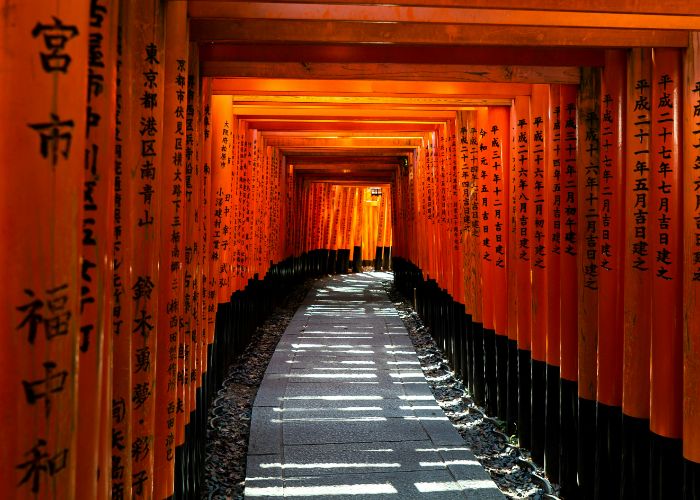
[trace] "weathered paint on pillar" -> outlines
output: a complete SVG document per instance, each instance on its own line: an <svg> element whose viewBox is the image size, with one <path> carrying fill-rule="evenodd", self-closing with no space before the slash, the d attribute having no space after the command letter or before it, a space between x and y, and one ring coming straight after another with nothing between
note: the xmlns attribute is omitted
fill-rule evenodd
<svg viewBox="0 0 700 500"><path fill-rule="evenodd" d="M133 217L128 221L131 225L132 246L125 262L131 269L126 292L126 301L132 312L131 322L126 332L132 336L131 355L132 438L126 445L132 465L132 497L152 498L153 488L155 403L156 399L155 372L157 353L157 335L159 268L158 264L161 217L159 204L166 196L161 187L163 159L163 86L164 64L163 41L163 13L159 2L128 1L123 4L125 14L122 19L124 71L123 85L131 87L130 100L122 102L130 113L125 117L124 158L129 189L125 201L133 211Z"/></svg>
<svg viewBox="0 0 700 500"><path fill-rule="evenodd" d="M81 313L79 365L80 371L79 384L78 427L76 477L81 479L77 486L77 498L94 499L107 499L111 489L110 479L112 435L112 376L111 293L112 269L111 254L114 231L113 214L113 177L115 153L115 115L119 10L117 1L92 2L90 10L90 37L88 63L87 120L83 203L81 282Z"/></svg>
<svg viewBox="0 0 700 500"><path fill-rule="evenodd" d="M684 352L684 379L683 446L685 460L695 464L697 475L697 468L700 463L700 435L697 431L697 422L700 422L700 187L700 118L700 32L691 34L691 45L686 54L684 97L684 134L683 138L684 150L683 172L684 222L684 266L684 336L683 340Z"/></svg>
<svg viewBox="0 0 700 500"><path fill-rule="evenodd" d="M3 81L0 91L0 119L4 126L0 138L0 161L6 167L0 186L0 256L5 264L2 281L0 316L3 327L0 368L3 380L0 390L0 423L4 430L0 456L0 477L6 496L21 498L39 497L74 498L76 494L75 474L79 368L81 277L80 266L86 122L85 114L88 53L88 9L84 2L60 1L38 10L28 3L5 9L0 25L3 34L0 49L3 67Z"/></svg>
<svg viewBox="0 0 700 500"><path fill-rule="evenodd" d="M155 457L154 482L154 498L166 498L174 494L174 470L176 438L176 416L178 401L177 381L178 377L178 349L185 332L182 328L184 317L183 285L184 281L184 240L186 200L184 196L185 138L185 113L187 106L186 92L188 48L187 43L187 1L168 1L165 7L165 28L163 118L162 162L160 184L162 194L160 212L160 260L158 312L158 346L156 360L156 422L154 440L150 448Z"/></svg>
<svg viewBox="0 0 700 500"><path fill-rule="evenodd" d="M681 140L681 52L673 49L655 49L653 55L651 90L651 122L650 190L651 214L650 224L652 285L651 299L654 306L651 319L652 330L651 343L651 391L650 414L652 432L668 438L680 438L682 434L682 288L683 280L681 200L682 159Z"/></svg>
<svg viewBox="0 0 700 500"><path fill-rule="evenodd" d="M561 333L560 346L561 378L575 383L578 379L578 302L577 298L578 284L577 261L579 238L579 222L578 213L579 201L578 188L577 139L577 88L569 85L561 85L560 98L562 114L562 178L561 182L562 196L562 255L560 264L561 314Z"/></svg>
<svg viewBox="0 0 700 500"><path fill-rule="evenodd" d="M622 402L622 351L623 311L622 232L624 227L623 200L625 145L623 112L626 108L625 98L626 80L626 53L622 51L606 51L606 62L601 81L600 123L599 222L599 267L598 352L598 377L597 400L605 405L619 407Z"/></svg>
<svg viewBox="0 0 700 500"><path fill-rule="evenodd" d="M508 329L508 270L507 265L508 241L510 222L509 204L510 146L510 125L509 108L501 106L489 108L488 122L489 126L489 132L488 136L491 143L491 154L488 159L490 168L489 174L493 182L492 201L493 216L491 221L492 231L491 235L494 267L493 271L494 289L494 328L497 335L507 335Z"/></svg>
<svg viewBox="0 0 700 500"><path fill-rule="evenodd" d="M633 49L629 55L627 83L626 124L626 145L625 212L624 307L623 414L642 419L649 419L649 377L651 313L651 262L653 258L650 252L650 212L651 208L649 174L650 165L651 103L651 49Z"/></svg>
<svg viewBox="0 0 700 500"><path fill-rule="evenodd" d="M543 209L546 214L545 240L548 250L545 255L545 261L547 292L546 320L547 324L546 339L546 363L551 366L560 367L560 361L561 300L560 263L563 230L562 167L563 148L562 139L562 131L565 125L562 119L562 110L560 100L560 85L549 85L547 144L547 160L545 168L545 204Z"/></svg>

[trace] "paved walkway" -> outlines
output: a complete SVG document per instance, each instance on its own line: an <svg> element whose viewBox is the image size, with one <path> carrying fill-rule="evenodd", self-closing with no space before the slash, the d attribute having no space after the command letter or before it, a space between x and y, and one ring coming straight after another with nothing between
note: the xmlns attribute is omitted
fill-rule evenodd
<svg viewBox="0 0 700 500"><path fill-rule="evenodd" d="M502 495L434 400L405 327L381 286L381 280L392 279L388 273L367 273L330 277L319 280L293 318L276 349L258 392L252 415L245 494L247 498L383 498L400 500L416 498L451 499L504 499Z"/></svg>

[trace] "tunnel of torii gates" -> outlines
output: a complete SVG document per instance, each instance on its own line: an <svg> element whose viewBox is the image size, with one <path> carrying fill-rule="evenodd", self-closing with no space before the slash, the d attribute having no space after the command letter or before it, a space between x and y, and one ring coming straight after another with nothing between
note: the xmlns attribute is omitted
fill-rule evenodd
<svg viewBox="0 0 700 500"><path fill-rule="evenodd" d="M563 12L559 2L474 1L470 7L413 0L402 6L302 3L123 0L58 0L50 2L5 2L0 23L0 162L1 347L0 352L0 486L3 498L186 498L201 493L207 407L230 362L279 300L300 279L314 275L360 271L363 264L393 270L396 285L413 302L478 402L502 419L569 498L699 498L700 439L700 47L698 5L692 2L616 3L612 13L587 0Z"/></svg>

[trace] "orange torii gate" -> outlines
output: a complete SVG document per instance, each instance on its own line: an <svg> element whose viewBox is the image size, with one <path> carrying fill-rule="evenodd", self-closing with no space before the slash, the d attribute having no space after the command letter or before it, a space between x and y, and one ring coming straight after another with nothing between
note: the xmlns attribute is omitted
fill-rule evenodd
<svg viewBox="0 0 700 500"><path fill-rule="evenodd" d="M417 307L477 401L503 420L567 496L673 496L697 497L700 454L698 439L698 240L699 52L693 7L657 6L642 15L628 2L616 13L595 13L605 30L586 43L615 49L578 50L584 68L548 66L515 69L508 84L485 80L504 78L505 67L490 65L483 72L445 71L450 82L420 82L437 64L402 74L396 62L388 63L386 80L352 81L345 67L280 63L284 82L259 77L274 64L228 62L237 79L202 76L226 74L225 62L206 59L222 47L202 46L206 22L188 19L188 14L214 8L250 16L250 6L125 0L61 1L33 13L31 3L15 5L2 20L5 71L0 118L5 126L0 152L6 170L0 189L0 230L5 237L0 254L6 263L1 316L8 332L0 353L0 421L9 429L0 454L0 476L12 497L105 498L192 496L200 494L207 408L233 357L241 351L274 304L299 277L348 271L352 251L354 271L373 260L376 268L394 268L396 283ZM331 149L356 159L364 148L391 158L380 175L362 180L295 169L293 155ZM540 12L532 3L512 19L507 32L525 42ZM333 32L334 40L355 54L371 54L341 39L372 35L375 26L360 33ZM434 43L421 24L416 58L426 62ZM572 44L573 32L551 26L544 42ZM463 57L503 57L510 47L471 52L459 49ZM502 12L477 8L471 12L499 25ZM378 49L389 59L406 57L405 46ZM247 24L236 37L283 36L257 33ZM390 29L405 42L412 41L402 23ZM344 134L308 139L335 126ZM464 44L486 31L459 32ZM529 47L522 52L531 62L543 54ZM234 29L223 23L212 36L223 37ZM569 22L577 26L590 12L578 12ZM560 65L564 49L553 49L551 55ZM255 19L256 26L275 26L270 19ZM253 50L229 45L223 53ZM299 35L319 42L319 31ZM672 18L676 27L651 25ZM432 28L444 38L451 27ZM328 57L322 45L309 52ZM269 58L273 47L259 47Z"/></svg>

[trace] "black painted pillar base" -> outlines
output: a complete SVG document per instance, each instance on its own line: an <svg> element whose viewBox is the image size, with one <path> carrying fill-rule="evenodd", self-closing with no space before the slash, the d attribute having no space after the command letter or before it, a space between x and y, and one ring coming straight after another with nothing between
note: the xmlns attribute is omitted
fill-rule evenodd
<svg viewBox="0 0 700 500"><path fill-rule="evenodd" d="M344 266L344 256L345 250L341 249L338 249L337 251L335 263L335 268L334 270L335 274L344 274L346 266Z"/></svg>
<svg viewBox="0 0 700 500"><path fill-rule="evenodd" d="M362 250L361 246L354 246L353 251L353 272L362 272Z"/></svg>
<svg viewBox="0 0 700 500"><path fill-rule="evenodd" d="M561 497L568 499L581 499L577 481L578 437L578 387L577 382L564 379L560 379L560 412L559 483L561 487Z"/></svg>
<svg viewBox="0 0 700 500"><path fill-rule="evenodd" d="M392 259L391 258L391 248L393 247L383 247L383 267L384 271L388 271L392 268L391 263Z"/></svg>
<svg viewBox="0 0 700 500"><path fill-rule="evenodd" d="M595 494L595 469L596 447L596 401L594 401L579 397L578 436L578 482L583 498L589 499L593 499Z"/></svg>
<svg viewBox="0 0 700 500"><path fill-rule="evenodd" d="M193 497L193 487L192 483L193 479L192 474L193 465L191 462L191 451L190 451L192 440L192 427L189 423L184 426L183 460L183 465L184 475L183 479L184 489L184 498L188 499Z"/></svg>
<svg viewBox="0 0 700 500"><path fill-rule="evenodd" d="M466 382L469 392L473 395L475 390L474 381L474 352L473 329L472 314L465 314L465 345L464 367Z"/></svg>
<svg viewBox="0 0 700 500"><path fill-rule="evenodd" d="M621 499L626 500L649 500L650 459L649 450L649 420L634 417L622 414L621 443Z"/></svg>
<svg viewBox="0 0 700 500"><path fill-rule="evenodd" d="M655 499L671 499L682 498L683 492L683 470L682 447L682 439L677 439L667 438L651 432L650 437L651 476L650 477L650 498Z"/></svg>
<svg viewBox="0 0 700 500"><path fill-rule="evenodd" d="M175 478L174 493L173 497L177 500L184 499L185 489L184 480L185 482L185 476L183 466L183 446L176 446L175 451L175 466L174 464Z"/></svg>
<svg viewBox="0 0 700 500"><path fill-rule="evenodd" d="M519 394L518 417L518 436L520 446L530 449L531 445L531 352L527 350L518 349L518 376Z"/></svg>
<svg viewBox="0 0 700 500"><path fill-rule="evenodd" d="M441 322L442 333L443 351L449 361L450 365L454 366L454 355L452 339L453 329L452 321L453 315L453 301L445 289L440 291L441 313L440 323Z"/></svg>
<svg viewBox="0 0 700 500"><path fill-rule="evenodd" d="M598 402L597 411L596 434L597 438L596 453L596 474L595 497L602 500L609 499L615 499L620 497L621 458L622 454L621 445L622 412L621 407L609 406Z"/></svg>
<svg viewBox="0 0 700 500"><path fill-rule="evenodd" d="M473 369L474 389L473 393L475 402L480 406L484 406L485 400L485 383L484 360L484 331L482 323L472 322L473 354Z"/></svg>
<svg viewBox="0 0 700 500"><path fill-rule="evenodd" d="M555 482L558 482L559 474L559 463L560 459L559 454L560 418L560 391L559 387L560 381L560 370L558 366L547 364L546 369L546 396L545 419L546 423L545 436L544 459L544 466L546 475Z"/></svg>
<svg viewBox="0 0 700 500"><path fill-rule="evenodd" d="M352 250L350 249L345 249L344 252L344 268L343 273L346 274L351 271L351 254Z"/></svg>
<svg viewBox="0 0 700 500"><path fill-rule="evenodd" d="M496 354L496 368L497 390L498 401L497 408L497 417L505 422L507 418L508 394L508 336L496 334L495 338Z"/></svg>
<svg viewBox="0 0 700 500"><path fill-rule="evenodd" d="M684 500L696 500L700 498L700 463L689 461L691 460L684 459Z"/></svg>
<svg viewBox="0 0 700 500"><path fill-rule="evenodd" d="M486 383L486 410L489 415L497 415L498 403L496 355L496 335L494 330L484 328L483 332L484 354L484 363Z"/></svg>
<svg viewBox="0 0 700 500"><path fill-rule="evenodd" d="M544 465L545 434L546 430L546 364L544 361L532 359L531 364L532 369L531 374L531 392L532 396L531 405L531 413L532 417L531 426L531 455L534 462L540 466Z"/></svg>
<svg viewBox="0 0 700 500"><path fill-rule="evenodd" d="M338 254L338 250L334 250L330 249L332 250L328 250L328 262L326 272L329 274L334 274L336 273Z"/></svg>
<svg viewBox="0 0 700 500"><path fill-rule="evenodd" d="M517 340L508 339L508 362L507 395L507 412L506 417L507 431L508 435L512 435L516 433L518 418L518 393L519 389L518 374L518 355Z"/></svg>
<svg viewBox="0 0 700 500"><path fill-rule="evenodd" d="M465 383L465 374L463 370L464 343L465 339L465 327L464 323L465 315L465 309L464 305L456 301L453 310L454 315L453 320L455 330L453 334L454 340L454 355L455 359L453 367L458 377Z"/></svg>
<svg viewBox="0 0 700 500"><path fill-rule="evenodd" d="M383 255L383 247L376 247L375 252L374 267L375 271L381 271L382 269Z"/></svg>

